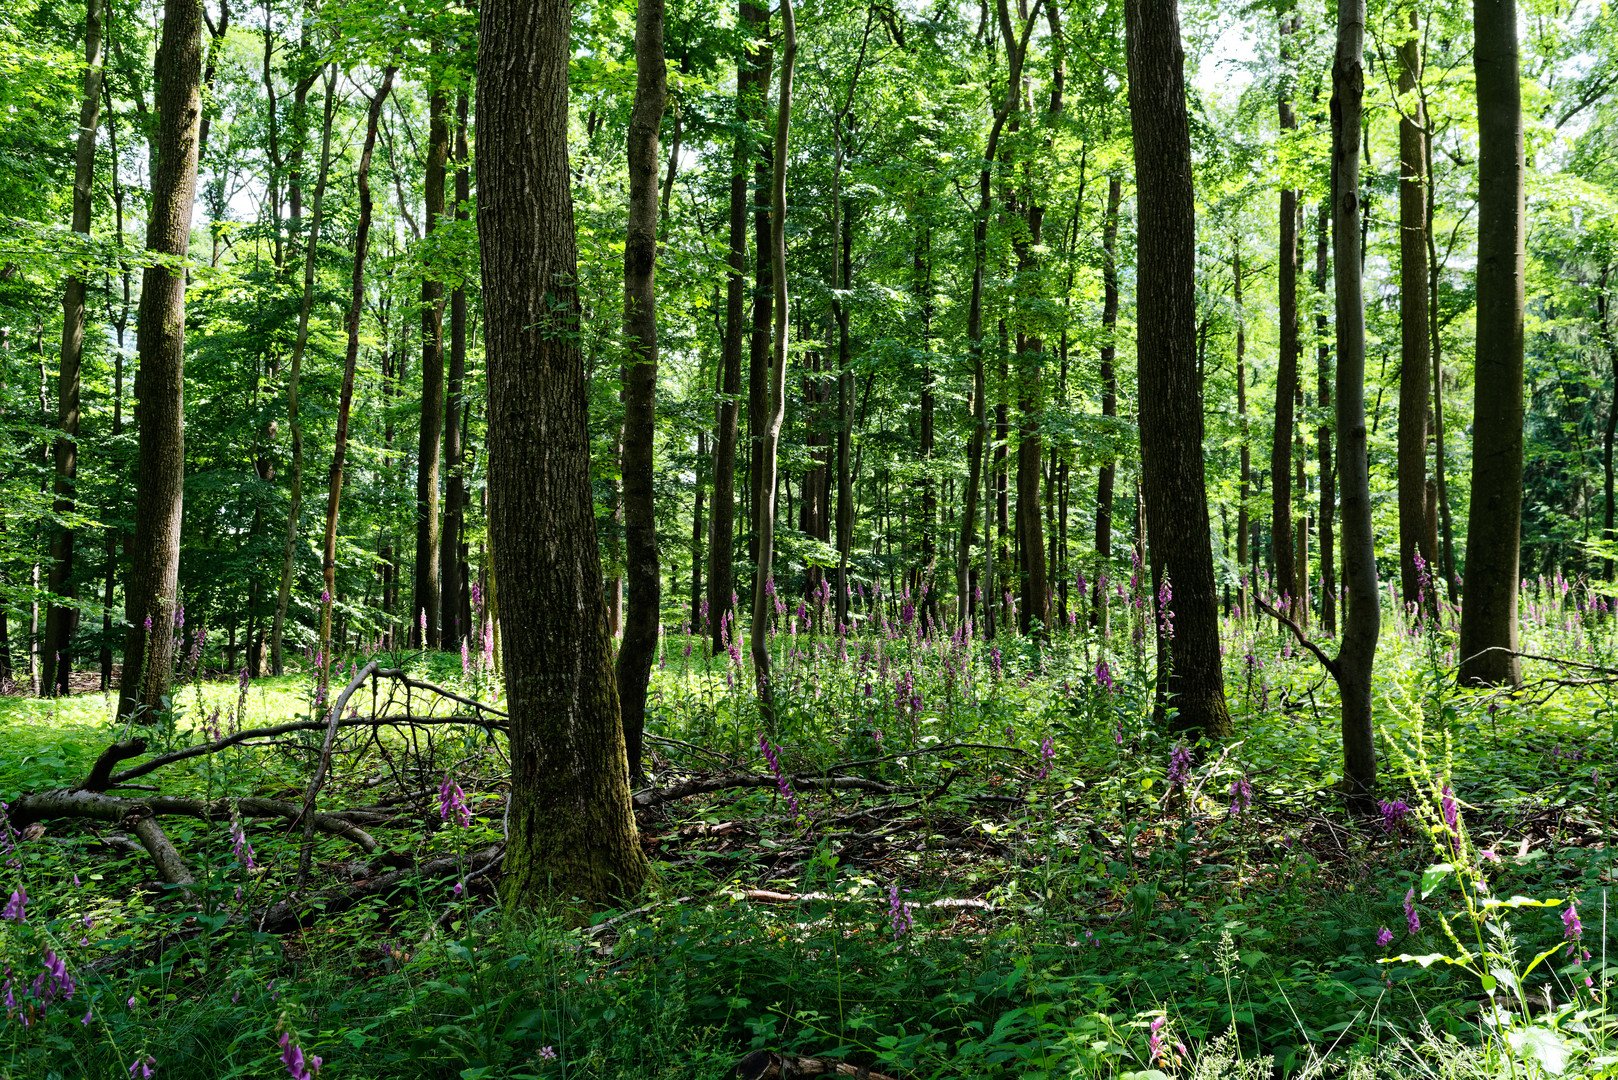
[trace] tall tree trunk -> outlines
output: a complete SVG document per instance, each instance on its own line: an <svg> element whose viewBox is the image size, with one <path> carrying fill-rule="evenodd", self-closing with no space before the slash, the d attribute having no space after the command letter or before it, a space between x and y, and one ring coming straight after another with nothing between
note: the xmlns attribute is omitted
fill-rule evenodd
<svg viewBox="0 0 1618 1080"><path fill-rule="evenodd" d="M913 261L921 320L920 345L922 361L918 449L922 468L920 508L920 546L919 587L926 590L925 597L918 597L924 628L930 629L938 624L938 598L935 577L937 540L936 525L938 506L936 482L932 474L932 460L935 444L936 375L932 360L931 347L934 314L931 239L931 225L922 225Z"/></svg>
<svg viewBox="0 0 1618 1080"><path fill-rule="evenodd" d="M695 470L693 498L693 524L691 540L691 581L688 619L691 634L703 633L701 622L701 604L703 596L703 585L704 543L706 532L704 519L705 489L703 473L703 463L708 460L710 452L707 430L698 429L696 455L698 464Z"/></svg>
<svg viewBox="0 0 1618 1080"><path fill-rule="evenodd" d="M1602 580L1614 581L1614 560L1610 552L1615 539L1615 474L1614 459L1615 437L1618 433L1618 341L1614 335L1609 317L1609 280L1611 268L1610 264L1603 266L1595 292L1597 332L1607 349L1613 377L1613 387L1603 438L1604 510L1602 538L1609 553L1602 560Z"/></svg>
<svg viewBox="0 0 1618 1080"><path fill-rule="evenodd" d="M112 435L116 443L123 432L124 346L131 304L131 265L123 256L125 245L124 212L124 189L121 182L117 138L116 114L112 108L108 81L103 78L102 93L106 105L115 229L115 242L120 254L119 267L122 290L121 305L116 316L112 315L109 301L109 318L116 336L116 347L113 358L114 376ZM117 552L122 530L118 525L109 525L106 531L106 564L104 582L104 607L100 661L100 688L104 693L111 689L113 669L113 603L118 565ZM123 484L117 484L108 505L107 516L111 521L121 516L117 491ZM0 624L0 666L6 666L6 671L0 671L0 682L9 676L9 659L3 647L4 626ZM122 478L122 455L116 455L110 464L115 476Z"/></svg>
<svg viewBox="0 0 1618 1080"><path fill-rule="evenodd" d="M303 497L303 429L300 414L299 393L302 363L307 347L314 292L320 226L319 213L329 169L330 134L334 111L335 69L331 68L328 77L322 136L322 164L313 203L314 217L304 251L303 289L296 337L290 363L287 402L292 445L289 480L290 493L278 597L271 638L272 670L277 676L283 673L283 649L285 622L296 568L296 555ZM323 652L322 683L330 657Z"/></svg>
<svg viewBox="0 0 1618 1080"><path fill-rule="evenodd" d="M973 270L967 330L973 373L973 418L967 453L968 479L964 497L956 570L958 619L964 625L973 607L970 580L971 549L976 539L976 520L985 470L982 463L988 445L987 382L984 354L983 308L988 226L995 168L1001 134L1008 117L1019 108L1022 64L1035 12L1026 16L1020 37L1013 28L1006 0L998 0L997 10L1008 57L1008 74L1005 95L995 114L987 140L979 181L979 198L973 233ZM986 563L994 558L987 512L984 513L984 547ZM987 589L989 604L994 602L992 587ZM987 631L994 625L991 615L985 625Z"/></svg>
<svg viewBox="0 0 1618 1080"><path fill-rule="evenodd" d="M1333 462L1331 409L1333 376L1329 321L1324 302L1330 273L1328 249L1331 221L1329 200L1322 200L1318 207L1315 273L1315 286L1322 299L1316 316L1317 392L1321 421L1317 433L1318 468L1320 485L1318 522L1321 575L1321 620L1326 636L1335 637L1337 632L1337 589L1334 545L1336 504L1336 479Z"/></svg>
<svg viewBox="0 0 1618 1080"><path fill-rule="evenodd" d="M1292 446L1295 421L1295 401L1299 380L1299 320L1297 290L1298 250L1298 191L1284 186L1279 195L1279 235L1278 268L1279 340L1273 436L1271 451L1271 546L1276 568L1277 583L1291 615L1299 617L1301 590L1293 548L1292 505ZM1299 127L1290 95L1290 71L1284 75L1278 102L1279 120L1283 139ZM1298 15L1289 7L1282 12L1280 30L1280 49L1283 65L1289 65L1295 57L1288 41L1298 30Z"/></svg>
<svg viewBox="0 0 1618 1080"><path fill-rule="evenodd" d="M1239 593L1241 611L1244 617L1251 617L1255 610L1251 602L1259 583L1250 577L1248 570L1251 522L1248 502L1251 490L1251 463L1250 430L1247 405L1246 332L1243 300L1243 270L1239 238L1233 238L1232 270L1233 274L1233 298L1236 324L1235 353L1237 410L1240 445L1240 472L1238 506L1237 565L1241 583Z"/></svg>
<svg viewBox="0 0 1618 1080"><path fill-rule="evenodd" d="M761 97L767 93L767 68L762 65L767 54L750 50L738 63L737 86L738 129L733 148L729 214L729 242L724 335L721 358L721 395L717 410L713 474L714 480L708 562L708 628L714 654L723 652L726 615L734 616L731 599L734 589L735 489L742 346L744 335L744 302L747 240L747 170L755 121L762 113ZM749 43L763 37L769 11L746 0L741 0L739 16Z"/></svg>
<svg viewBox="0 0 1618 1080"><path fill-rule="evenodd" d="M1102 340L1100 351L1101 408L1103 418L1114 419L1117 414L1117 379L1115 361L1119 299L1117 253L1118 220L1121 203L1122 178L1116 173L1109 178L1103 233L1103 285ZM1092 591L1091 623L1105 634L1108 628L1108 596L1102 579L1112 556L1113 506L1117 465L1115 457L1110 454L1098 473L1095 531L1096 568Z"/></svg>
<svg viewBox="0 0 1618 1080"><path fill-rule="evenodd" d="M1436 198L1436 189L1432 149L1433 137L1431 125L1426 125L1423 134L1426 182L1427 186L1425 203L1427 216L1424 232L1427 245L1429 337L1431 355L1435 453L1434 466L1442 540L1442 574L1449 602L1453 605L1458 602L1458 581L1454 551L1454 532L1448 492L1445 445L1446 434L1443 386L1442 341L1438 299L1441 272L1433 226Z"/></svg>
<svg viewBox="0 0 1618 1080"><path fill-rule="evenodd" d="M350 303L345 322L347 342L331 464L328 475L328 494L322 552L323 593L321 616L321 651L324 661L320 672L321 686L326 687L332 658L332 611L336 598L335 567L337 528L359 343L360 325L364 310L365 288L364 270L368 253L373 206L369 176L383 102L389 94L396 69L390 66L385 69L381 83L368 105L364 140L355 176L360 201L354 251ZM335 72L335 65L327 85L325 121L323 128L320 173L314 196L310 243L311 252L318 241L321 219L321 203L327 175Z"/></svg>
<svg viewBox="0 0 1618 1080"><path fill-rule="evenodd" d="M615 663L629 773L637 782L642 776L642 749L648 684L658 642L661 588L653 483L653 454L658 340L655 285L658 217L659 130L666 97L663 0L639 0L635 32L636 86L627 142L629 201L624 266L624 325L628 352L624 383L625 411L622 471L626 529L627 613L623 640Z"/></svg>
<svg viewBox="0 0 1618 1080"><path fill-rule="evenodd" d="M58 402L58 435L54 446L55 484L54 513L69 516L76 507L77 438L80 418L80 374L86 316L85 311L86 282L79 275L69 275L64 292L64 317L60 358ZM91 224L96 135L102 89L102 0L87 0L85 30L86 66L75 160L72 220L73 232L88 237ZM72 660L71 639L76 620L76 610L65 604L52 604L47 612L42 685L46 694L67 694ZM52 533L48 590L70 602L78 596L74 573L74 530L65 527Z"/></svg>
<svg viewBox="0 0 1618 1080"><path fill-rule="evenodd" d="M835 304L838 339L838 423L836 457L837 486L836 543L838 562L834 586L836 616L839 627L849 623L849 586L848 567L852 549L854 514L854 492L850 466L850 457L854 402L854 376L851 366L851 346L849 332L849 311L846 303L839 299ZM840 240L835 241L840 246L841 288L846 293L852 286L851 250L853 224L851 218L840 214L841 192L837 196Z"/></svg>
<svg viewBox="0 0 1618 1080"><path fill-rule="evenodd" d="M1523 466L1525 226L1524 149L1515 0L1474 0L1474 60L1479 128L1476 379L1473 430L1489 436L1475 441L1467 537L1466 584L1460 634L1461 684L1520 685L1522 679L1518 648L1518 590Z"/></svg>
<svg viewBox="0 0 1618 1080"><path fill-rule="evenodd" d="M489 524L500 608L510 717L511 791L508 844L500 889L509 908L576 896L591 906L635 894L648 873L629 799L628 774L601 587L601 569L590 479L587 391L578 337L579 305L567 138L567 77L571 32L570 4L522 0L482 0L477 92L478 202L488 365L488 416L491 494Z"/></svg>
<svg viewBox="0 0 1618 1080"><path fill-rule="evenodd" d="M748 404L750 541L749 556L757 568L759 557L759 543L764 523L761 452L763 434L767 426L768 386L774 296L771 275L770 187L773 161L771 145L763 143L755 160L754 194L755 282L751 312L751 332L749 345ZM761 68L760 117L768 111L769 83L774 53L769 47L760 51L759 64ZM767 35L767 14L758 30ZM773 488L769 503L773 514Z"/></svg>
<svg viewBox="0 0 1618 1080"><path fill-rule="evenodd" d="M1157 632L1160 680L1159 717L1166 706L1176 710L1174 727L1220 738L1231 732L1220 663L1217 604L1203 463L1203 416L1195 363L1195 208L1177 0L1128 0L1125 8L1129 93L1137 176L1138 375L1143 508L1151 536L1151 567L1154 592L1163 595L1165 583L1172 583L1173 637Z"/></svg>
<svg viewBox="0 0 1618 1080"><path fill-rule="evenodd" d="M141 707L159 709L171 686L184 476L184 375L185 273L181 266L188 252L197 173L197 136L200 108L202 0L168 0L157 56L158 112L146 247L155 261L145 269L137 325L137 348L141 363L135 385L139 429L135 524L126 606L128 626L117 714L128 717Z"/></svg>
<svg viewBox="0 0 1618 1080"><path fill-rule="evenodd" d="M768 647L768 630L771 599L766 586L773 581L772 563L775 522L777 452L785 410L785 375L789 318L785 260L786 177L794 65L797 47L792 0L781 0L782 52L774 145L771 193L771 226L769 242L774 298L775 337L769 377L768 409L760 439L759 556L754 585L753 610L750 638L761 719L773 735L775 729L774 696Z"/></svg>
<svg viewBox="0 0 1618 1080"><path fill-rule="evenodd" d="M437 266L425 266L420 291L422 330L422 391L415 507L416 536L414 578L415 585L412 642L414 647L436 649L445 645L441 630L440 527L440 464L445 418L445 383L443 322L444 290ZM429 135L426 158L424 193L424 236L430 238L445 214L446 177L450 138L446 96L441 85L433 86L429 100Z"/></svg>
<svg viewBox="0 0 1618 1080"><path fill-rule="evenodd" d="M1342 546L1345 601L1342 638L1334 672L1342 700L1341 725L1346 789L1352 807L1366 809L1375 786L1376 765L1372 708L1372 670L1380 625L1379 595L1375 558L1364 398L1365 349L1362 269L1359 254L1359 159L1364 81L1362 61L1365 18L1365 0L1339 0L1335 59L1332 71L1333 95L1331 100L1333 241L1337 354L1336 397L1337 456L1342 496Z"/></svg>
<svg viewBox="0 0 1618 1080"><path fill-rule="evenodd" d="M1415 604L1420 588L1416 562L1418 555L1431 573L1435 553L1425 545L1425 495L1430 356L1426 237L1427 221L1423 135L1425 119L1420 96L1414 93L1421 73L1421 43L1413 34L1398 48L1400 106L1400 284L1401 340L1400 396L1398 428L1398 502L1402 599L1405 604ZM1413 9L1408 13L1413 31L1417 16ZM1436 606L1436 594L1426 599Z"/></svg>
<svg viewBox="0 0 1618 1080"><path fill-rule="evenodd" d="M443 645L452 648L474 630L461 620L468 585L460 571L466 509L470 501L466 493L462 428L466 410L464 391L467 347L467 299L464 284L457 282L450 295L450 356L444 434L444 464L447 475L440 554L440 622ZM455 154L458 166L455 173L455 221L466 221L470 196L469 157L466 136L469 103L464 87L456 96Z"/></svg>

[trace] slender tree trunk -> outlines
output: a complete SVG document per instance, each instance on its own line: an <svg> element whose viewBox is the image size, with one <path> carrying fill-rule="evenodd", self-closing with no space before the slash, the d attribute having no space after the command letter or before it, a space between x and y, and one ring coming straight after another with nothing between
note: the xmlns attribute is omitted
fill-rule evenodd
<svg viewBox="0 0 1618 1080"><path fill-rule="evenodd" d="M643 776L642 759L647 689L658 642L661 588L653 483L653 455L658 339L655 289L658 213L659 128L666 101L663 0L639 0L635 34L636 88L627 141L629 200L624 266L624 324L629 353L624 378L625 413L622 470L626 523L627 619L615 669L629 773L636 782Z"/></svg>
<svg viewBox="0 0 1618 1080"><path fill-rule="evenodd" d="M1218 614L1203 463L1203 417L1195 363L1195 208L1177 0L1128 0L1125 10L1130 105L1137 176L1137 333L1143 509L1151 535L1151 568L1154 591L1163 597L1172 587L1173 637L1158 631L1159 717L1166 706L1176 710L1173 727L1220 739L1231 732L1220 663Z"/></svg>
<svg viewBox="0 0 1618 1080"><path fill-rule="evenodd" d="M785 260L786 176L794 68L797 46L792 0L781 0L782 52L775 135L771 192L771 227L769 241L774 298L775 338L769 377L768 409L761 435L759 461L759 555L755 578L750 643L754 663L760 713L765 726L774 733L776 721L768 642L768 630L771 599L767 587L773 580L772 562L775 521L777 456L780 434L785 412L785 375L789 318Z"/></svg>
<svg viewBox="0 0 1618 1080"><path fill-rule="evenodd" d="M437 267L425 266L421 283L422 393L415 508L415 583L412 646L437 650L445 645L441 627L440 528L440 460L445 422L445 380L443 319L444 291ZM424 193L424 237L430 238L445 214L446 179L450 139L446 97L442 86L433 86L429 100L429 137L427 147Z"/></svg>
<svg viewBox="0 0 1618 1080"><path fill-rule="evenodd" d="M688 617L690 633L699 634L703 632L701 621L701 605L703 594L704 541L706 533L704 517L705 490L702 463L709 458L710 451L707 432L699 428L697 440L696 454L698 463L693 488L693 524L691 540L691 582Z"/></svg>
<svg viewBox="0 0 1618 1080"><path fill-rule="evenodd" d="M968 478L964 499L956 566L958 618L964 626L974 605L970 587L971 550L976 538L978 508L985 470L983 462L988 443L987 382L984 354L983 308L988 226L995 168L1001 134L1008 117L1019 108L1022 64L1034 12L1025 20L1020 38L1013 28L1006 0L997 0L1002 35L1007 46L1008 76L1003 103L997 108L986 143L983 165L979 177L979 198L973 233L973 269L967 333L973 372L973 419L967 452ZM986 564L994 558L988 517L985 511L984 546ZM984 574L989 604L994 602L992 584ZM992 634L993 618L988 614L984 629Z"/></svg>
<svg viewBox="0 0 1618 1080"><path fill-rule="evenodd" d="M1359 255L1359 158L1364 80L1362 61L1365 18L1365 0L1339 0L1331 111L1333 146L1332 191L1337 364L1336 391L1337 456L1342 494L1342 545L1345 603L1342 638L1334 672L1340 690L1345 783L1351 806L1364 811L1374 790L1377 771L1372 713L1372 670L1380 625L1380 613L1370 495L1368 449L1364 404L1365 343L1362 271Z"/></svg>
<svg viewBox="0 0 1618 1080"><path fill-rule="evenodd" d="M854 493L850 465L850 456L854 401L854 376L851 366L851 349L849 333L849 314L847 304L839 299L834 307L838 329L838 427L836 457L837 483L836 539L838 562L835 584L835 609L839 628L849 623L849 587L848 566L852 551L854 512ZM845 215L839 224L842 291L847 292L852 286L851 250L852 244L852 220Z"/></svg>
<svg viewBox="0 0 1618 1080"><path fill-rule="evenodd" d="M80 373L86 317L85 312L86 282L73 274L65 285L58 400L58 434L54 447L55 483L54 513L70 515L76 507L77 440L80 416ZM72 220L73 232L88 237L91 224L96 135L102 89L102 0L87 0L85 30L86 66L75 160ZM72 663L71 639L77 612L67 604L52 604L47 612L42 686L46 694L67 694ZM52 533L48 590L68 602L77 598L77 584L74 579L74 530L65 527Z"/></svg>
<svg viewBox="0 0 1618 1080"><path fill-rule="evenodd" d="M1597 332L1607 349L1613 378L1613 386L1603 437L1604 512L1602 537L1610 552L1602 560L1602 580L1614 581L1614 560L1610 553L1615 537L1615 481L1614 458L1615 437L1618 433L1618 341L1613 332L1608 313L1610 301L1608 287L1611 265L1603 265L1595 292Z"/></svg>
<svg viewBox="0 0 1618 1080"><path fill-rule="evenodd" d="M1102 342L1100 350L1101 409L1103 417L1112 420L1117 414L1116 338L1119 303L1117 256L1118 217L1121 204L1122 180L1115 174L1109 178L1103 233L1103 285ZM1092 591L1091 624L1105 634L1108 627L1109 602L1103 578L1112 557L1113 508L1117 465L1116 460L1110 453L1098 476L1095 533L1096 568Z"/></svg>
<svg viewBox="0 0 1618 1080"><path fill-rule="evenodd" d="M1400 283L1401 339L1400 395L1398 430L1398 500L1402 599L1406 605L1415 603L1420 590L1417 557L1431 570L1435 553L1425 545L1425 495L1430 356L1426 237L1427 220L1423 136L1425 120L1420 96L1414 93L1421 75L1421 43L1413 34L1398 48L1400 105ZM1408 12L1413 31L1416 27L1416 11ZM1437 595L1426 598L1436 607Z"/></svg>
<svg viewBox="0 0 1618 1080"><path fill-rule="evenodd" d="M1479 130L1479 200L1477 280L1477 344L1473 431L1489 435L1475 440L1467 536L1466 586L1460 633L1461 684L1520 685L1522 679L1518 648L1518 591L1523 467L1525 227L1524 151L1515 0L1474 0L1475 68Z"/></svg>
<svg viewBox="0 0 1618 1080"><path fill-rule="evenodd" d="M462 430L466 409L464 390L467 348L467 299L464 285L458 283L450 292L450 356L444 434L444 465L448 473L444 506L440 569L440 622L443 645L452 648L474 630L462 621L462 610L466 605L467 584L459 569L468 500L465 482L465 449ZM455 221L466 221L470 196L469 154L466 137L469 103L464 87L456 96L455 154L458 165L455 174Z"/></svg>
<svg viewBox="0 0 1618 1080"><path fill-rule="evenodd" d="M1250 430L1247 405L1246 330L1243 300L1243 282L1244 276L1239 239L1233 238L1232 268L1234 313L1236 322L1235 353L1237 410L1240 445L1240 471L1238 505L1237 566L1240 577L1239 604L1243 617L1250 617L1253 613L1252 597L1259 584L1248 573L1251 522L1248 503L1251 490L1251 463Z"/></svg>
<svg viewBox="0 0 1618 1080"><path fill-rule="evenodd" d="M751 155L751 136L754 123L762 111L761 97L767 93L768 70L762 66L767 53L750 51L738 64L737 85L738 130L733 149L729 215L729 244L724 335L721 360L721 396L717 411L708 574L708 628L714 654L723 652L726 615L734 616L731 599L734 589L734 544L738 423L744 317L747 208L747 165ZM740 20L750 41L762 38L769 11L746 0L740 0Z"/></svg>
<svg viewBox="0 0 1618 1080"><path fill-rule="evenodd" d="M1292 460L1295 401L1299 380L1299 320L1297 290L1299 209L1297 190L1286 186L1279 194L1279 245L1278 264L1279 341L1273 437L1271 449L1271 546L1276 568L1277 584L1290 615L1300 616L1300 585L1293 548L1292 505L1293 491ZM1284 78L1278 102L1279 120L1284 139L1299 127L1290 95L1289 72ZM1281 14L1280 49L1283 65L1289 65L1294 57L1289 41L1299 28L1296 11L1288 9Z"/></svg>
<svg viewBox="0 0 1618 1080"><path fill-rule="evenodd" d="M1315 276L1315 284L1322 301L1316 317L1317 353L1317 390L1321 421L1317 434L1318 467L1320 491L1318 520L1322 594L1321 603L1321 620L1326 636L1335 637L1337 632L1337 589L1334 545L1336 504L1336 479L1334 471L1332 443L1333 427L1331 416L1333 370L1329 322L1324 301L1330 276L1328 248L1331 221L1329 200L1322 200L1318 207Z"/></svg>
<svg viewBox="0 0 1618 1080"><path fill-rule="evenodd" d="M763 525L762 508L763 502L761 451L763 433L767 425L768 387L774 297L771 274L770 239L770 185L772 174L773 150L768 142L760 145L755 161L753 205L754 215L755 281L751 312L752 323L749 347L748 404L750 541L748 554L756 569L759 558L759 542ZM759 63L764 72L760 98L761 117L768 112L769 80L773 62L773 49L766 48L761 51ZM767 20L759 29L767 34Z"/></svg>
<svg viewBox="0 0 1618 1080"><path fill-rule="evenodd" d="M307 347L314 292L321 222L319 216L329 164L331 126L334 114L335 68L328 75L322 138L322 164L313 203L314 218L304 250L303 288L297 333L291 358L288 386L288 417L292 440L292 453L289 480L290 494L279 589L271 639L272 670L277 676L283 673L283 647L285 623L293 582L296 575L296 555L303 497L303 429L300 414L299 393L302 363ZM323 652L322 681L330 657Z"/></svg>
<svg viewBox="0 0 1618 1080"><path fill-rule="evenodd" d="M152 178L146 247L154 261L145 270L136 332L140 366L136 382L139 436L135 524L126 607L129 626L120 688L118 716L132 715L139 707L160 708L172 680L184 470L184 377L185 273L179 264L187 257L197 172L197 136L200 108L202 0L167 0L157 59L159 117L154 147L156 166Z"/></svg>
<svg viewBox="0 0 1618 1080"><path fill-rule="evenodd" d="M1427 125L1423 135L1425 163L1427 218L1424 231L1427 245L1429 336L1432 366L1435 447L1434 464L1442 538L1442 573L1449 602L1453 605L1458 602L1458 580L1454 552L1453 529L1446 474L1445 433L1441 327L1438 302L1441 267L1437 251L1433 226L1436 198L1432 148L1433 138L1431 125Z"/></svg>
<svg viewBox="0 0 1618 1080"><path fill-rule="evenodd" d="M129 314L131 309L131 265L122 257L125 245L124 214L124 191L120 177L116 122L107 81L103 78L102 93L106 105L115 229L115 242L120 254L119 267L122 290L121 304L118 315L110 318L116 337L116 349L113 356L114 378L112 434L116 443L123 432L124 347ZM106 531L106 564L104 582L104 607L100 661L101 672L100 689L106 693L112 686L114 633L112 628L114 593L118 566L117 551L122 529L116 525L109 525ZM119 500L115 494L109 501L107 516L111 521L120 516ZM110 464L115 476L122 478L122 456L117 454ZM0 665L10 664L4 648L0 646ZM10 674L8 668L0 674L0 683ZM0 624L0 639L4 638L4 627ZM115 492L123 485L114 485Z"/></svg>
<svg viewBox="0 0 1618 1080"><path fill-rule="evenodd" d="M322 688L327 685L332 656L332 611L336 596L335 569L337 527L344 473L349 424L365 298L365 265L368 254L373 205L369 176L383 102L389 94L396 69L389 65L368 107L364 140L355 176L360 201L354 251L350 303L345 322L347 338L344 370L335 430L332 462L328 474L328 495L322 553L323 592L321 616L321 650L324 661L320 675ZM314 196L310 248L317 244L321 222L321 204L329 162L330 132L335 74L335 65L327 89L320 172Z"/></svg>
<svg viewBox="0 0 1618 1080"><path fill-rule="evenodd" d="M648 871L629 800L628 774L601 589L601 570L590 481L587 393L578 338L579 304L567 141L567 74L571 33L570 4L527 0L482 0L477 96L478 202L488 364L491 546L498 585L509 708L512 791L501 890L508 908L529 908L548 898L580 897L590 907L636 894Z"/></svg>

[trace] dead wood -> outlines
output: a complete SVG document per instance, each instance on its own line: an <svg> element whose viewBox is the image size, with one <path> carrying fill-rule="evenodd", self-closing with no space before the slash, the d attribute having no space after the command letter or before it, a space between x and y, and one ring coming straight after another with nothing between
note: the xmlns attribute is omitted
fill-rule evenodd
<svg viewBox="0 0 1618 1080"><path fill-rule="evenodd" d="M858 1080L898 1080L888 1075L836 1059L783 1055L768 1051L754 1051L736 1065L735 1074L740 1080L788 1080L792 1078L833 1075L854 1077Z"/></svg>
<svg viewBox="0 0 1618 1080"><path fill-rule="evenodd" d="M140 821L162 816L185 816L216 820L229 820L233 809L243 817L278 817L296 822L301 811L297 804L274 799L252 797L205 800L166 796L158 796L144 799L126 798L88 790L60 789L53 791L24 795L9 806L8 813L14 826L55 819L87 819L115 823L128 823L132 829ZM376 851L379 843L370 834L338 814L312 814L315 827L324 832L350 840L368 854ZM162 863L154 853L160 872L165 872Z"/></svg>

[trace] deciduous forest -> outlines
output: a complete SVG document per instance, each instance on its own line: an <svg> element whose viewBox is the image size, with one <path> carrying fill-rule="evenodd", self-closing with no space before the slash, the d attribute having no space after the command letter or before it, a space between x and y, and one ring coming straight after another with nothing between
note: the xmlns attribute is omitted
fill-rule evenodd
<svg viewBox="0 0 1618 1080"><path fill-rule="evenodd" d="M1618 731L1618 14L1586 0L1096 0L17 0L0 19L0 1078L346 1078L1050 1077L1128 1079L1618 1077L1611 900Z"/></svg>

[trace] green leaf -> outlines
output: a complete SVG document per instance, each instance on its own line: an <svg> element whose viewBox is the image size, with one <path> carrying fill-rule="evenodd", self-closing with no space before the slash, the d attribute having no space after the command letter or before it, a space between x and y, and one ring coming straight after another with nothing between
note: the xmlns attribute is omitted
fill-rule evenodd
<svg viewBox="0 0 1618 1080"><path fill-rule="evenodd" d="M1541 1026L1534 1026L1508 1034L1508 1041L1515 1054L1535 1058L1545 1070L1554 1075L1559 1075L1566 1070L1570 1049L1568 1043L1557 1031Z"/></svg>
<svg viewBox="0 0 1618 1080"><path fill-rule="evenodd" d="M1421 896L1424 900L1440 885L1445 877L1454 870L1454 865L1446 863L1430 865L1422 874L1421 883Z"/></svg>

